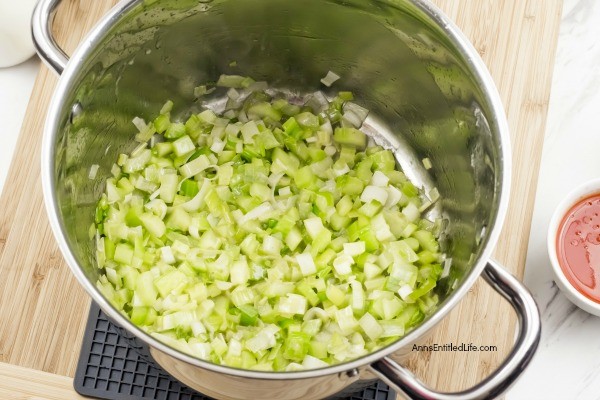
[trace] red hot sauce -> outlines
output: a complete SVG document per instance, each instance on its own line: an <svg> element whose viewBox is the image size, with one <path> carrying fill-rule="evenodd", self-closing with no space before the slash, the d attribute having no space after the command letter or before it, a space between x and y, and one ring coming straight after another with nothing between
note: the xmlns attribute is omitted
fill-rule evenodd
<svg viewBox="0 0 600 400"><path fill-rule="evenodd" d="M593 301L600 303L600 192L580 201L571 208L560 224L556 240L557 255L559 263L564 274L572 285L581 293Z"/></svg>

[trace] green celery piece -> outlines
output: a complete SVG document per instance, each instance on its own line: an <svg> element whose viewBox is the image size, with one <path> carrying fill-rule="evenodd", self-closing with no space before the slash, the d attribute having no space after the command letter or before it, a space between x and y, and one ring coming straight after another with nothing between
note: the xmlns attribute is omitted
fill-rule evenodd
<svg viewBox="0 0 600 400"><path fill-rule="evenodd" d="M347 195L341 198L336 205L336 209L340 216L345 216L351 211L353 207L353 203L351 197Z"/></svg>
<svg viewBox="0 0 600 400"><path fill-rule="evenodd" d="M326 269L337 255L337 254L334 250L330 249L327 249L319 255L316 259L315 262L319 270Z"/></svg>
<svg viewBox="0 0 600 400"><path fill-rule="evenodd" d="M192 114L185 123L185 131L192 139L197 140L204 131L204 125L200 119L196 114Z"/></svg>
<svg viewBox="0 0 600 400"><path fill-rule="evenodd" d="M231 161L236 157L236 153L237 152L233 151L223 150L218 156L218 164L221 165Z"/></svg>
<svg viewBox="0 0 600 400"><path fill-rule="evenodd" d="M354 128L348 127L337 127L334 131L334 135L333 137L334 141L342 145L346 145L353 146L359 149L364 149L367 144L367 138L365 134L359 130Z"/></svg>
<svg viewBox="0 0 600 400"><path fill-rule="evenodd" d="M127 212L125 216L125 221L127 225L127 226L132 227L140 226L142 223L139 217L140 213L141 215L141 210L132 208L130 208Z"/></svg>
<svg viewBox="0 0 600 400"><path fill-rule="evenodd" d="M123 177L124 178L119 179L117 183L117 187L123 190L124 193L129 194L127 193L132 193L135 189L135 188L127 178Z"/></svg>
<svg viewBox="0 0 600 400"><path fill-rule="evenodd" d="M242 88L246 88L255 82L253 78L236 75L228 75L223 74L219 78L216 85L222 87L237 88L235 89Z"/></svg>
<svg viewBox="0 0 600 400"><path fill-rule="evenodd" d="M355 168L356 172L356 177L362 181L367 186L371 180L373 174L371 170L373 163L369 158L365 158L357 164Z"/></svg>
<svg viewBox="0 0 600 400"><path fill-rule="evenodd" d="M150 307L154 306L158 293L154 284L154 277L151 271L141 273L136 286L135 293L139 299L142 305Z"/></svg>
<svg viewBox="0 0 600 400"><path fill-rule="evenodd" d="M287 135L297 139L301 137L303 133L302 129L295 118L291 117L282 125L284 133Z"/></svg>
<svg viewBox="0 0 600 400"><path fill-rule="evenodd" d="M242 158L248 162L250 162L254 159L258 159L264 157L264 153L265 152L253 145L245 145L241 154Z"/></svg>
<svg viewBox="0 0 600 400"><path fill-rule="evenodd" d="M262 148L266 150L269 150L281 146L280 142L278 141L270 130L266 130L262 132L256 137L257 144L258 142Z"/></svg>
<svg viewBox="0 0 600 400"><path fill-rule="evenodd" d="M390 184L400 187L407 179L404 173L398 170L393 170L391 171L386 171L386 175L389 179Z"/></svg>
<svg viewBox="0 0 600 400"><path fill-rule="evenodd" d="M414 326L421 322L424 318L424 315L416 305L410 304L401 312L397 319L404 322L405 328L409 328Z"/></svg>
<svg viewBox="0 0 600 400"><path fill-rule="evenodd" d="M180 193L181 193L186 196L192 198L199 192L198 182L196 181L187 179L181 183Z"/></svg>
<svg viewBox="0 0 600 400"><path fill-rule="evenodd" d="M154 280L154 284L160 295L164 298L169 295L173 291L179 289L183 287L187 284L188 280L185 274L177 270L173 270Z"/></svg>
<svg viewBox="0 0 600 400"><path fill-rule="evenodd" d="M339 153L339 157L338 160L342 162L347 164L352 169L355 163L356 149L357 148L350 146L342 145L341 149Z"/></svg>
<svg viewBox="0 0 600 400"><path fill-rule="evenodd" d="M131 313L131 321L135 324L141 326L145 326L152 325L156 319L157 313L155 309L151 307L141 306L133 307Z"/></svg>
<svg viewBox="0 0 600 400"><path fill-rule="evenodd" d="M419 258L418 262L422 265L430 264L438 260L438 255L427 250L425 250L418 253L417 254Z"/></svg>
<svg viewBox="0 0 600 400"><path fill-rule="evenodd" d="M328 343L326 342L321 342L314 340L312 340L309 345L309 354L315 357L320 359L324 359L328 357L328 350L327 352Z"/></svg>
<svg viewBox="0 0 600 400"><path fill-rule="evenodd" d="M401 190L403 193L409 197L417 197L419 193L418 188L417 188L409 181L405 181L402 185Z"/></svg>
<svg viewBox="0 0 600 400"><path fill-rule="evenodd" d="M290 231L296 224L299 218L294 218L289 212L282 216L278 219L276 224L273 228L273 232L280 232L287 235Z"/></svg>
<svg viewBox="0 0 600 400"><path fill-rule="evenodd" d="M165 137L169 139L176 139L186 134L186 129L184 124L182 123L171 123L169 127L167 129L164 134Z"/></svg>
<svg viewBox="0 0 600 400"><path fill-rule="evenodd" d="M166 227L164 223L161 218L149 213L145 213L139 216L143 226L154 236L158 238L162 237L166 231Z"/></svg>
<svg viewBox="0 0 600 400"><path fill-rule="evenodd" d="M355 196L361 194L364 188L364 184L363 181L356 177L350 176L346 174L341 176L336 179L336 187L345 195L353 195Z"/></svg>
<svg viewBox="0 0 600 400"><path fill-rule="evenodd" d="M310 112L305 111L298 114L294 117L298 124L304 128L307 128L313 131L319 128L320 125L318 117Z"/></svg>
<svg viewBox="0 0 600 400"><path fill-rule="evenodd" d="M271 171L274 173L281 172L285 172L288 176L293 177L295 173L300 166L300 161L297 157L292 154L287 153L280 148L275 148L273 151L271 162L272 160Z"/></svg>
<svg viewBox="0 0 600 400"><path fill-rule="evenodd" d="M354 96L352 92L348 91L341 91L338 92L338 96L336 97L345 102L354 100Z"/></svg>
<svg viewBox="0 0 600 400"><path fill-rule="evenodd" d="M331 215L330 220L330 224L332 228L336 231L340 231L344 229L349 226L352 221L352 219L348 217L342 216L336 212Z"/></svg>
<svg viewBox="0 0 600 400"><path fill-rule="evenodd" d="M130 265L133 257L133 248L129 245L124 243L120 243L116 245L114 256L114 260L121 264Z"/></svg>
<svg viewBox="0 0 600 400"><path fill-rule="evenodd" d="M301 160L306 161L309 156L308 152L308 148L304 142L288 135L287 137L284 137L283 141L285 148L289 150Z"/></svg>
<svg viewBox="0 0 600 400"><path fill-rule="evenodd" d="M240 310L240 321L241 325L246 326L251 326L256 324L258 320L258 311L252 306L247 304L243 304L236 308Z"/></svg>
<svg viewBox="0 0 600 400"><path fill-rule="evenodd" d="M313 254L317 255L323 251L328 247L331 242L332 234L328 229L322 229L315 237L311 245Z"/></svg>
<svg viewBox="0 0 600 400"><path fill-rule="evenodd" d="M107 259L114 259L115 252L116 250L116 244L107 237L104 237L104 242L105 254Z"/></svg>
<svg viewBox="0 0 600 400"><path fill-rule="evenodd" d="M294 176L294 180L297 186L304 189L312 187L316 182L317 178L313 173L310 166L306 166L297 170Z"/></svg>
<svg viewBox="0 0 600 400"><path fill-rule="evenodd" d="M310 340L310 336L302 332L293 332L288 335L285 341L283 346L284 350L283 355L286 359L297 362L301 362L309 351Z"/></svg>
<svg viewBox="0 0 600 400"><path fill-rule="evenodd" d="M424 230L418 230L411 235L417 240L422 248L429 251L436 254L439 250L439 246L436 239L432 233L428 231Z"/></svg>
<svg viewBox="0 0 600 400"><path fill-rule="evenodd" d="M325 159L328 157L324 150L323 151L320 147L316 147L310 146L307 148L309 157L313 162L317 162Z"/></svg>
<svg viewBox="0 0 600 400"><path fill-rule="evenodd" d="M196 159L202 155L208 155L212 154L212 153L208 147L203 146L195 150L189 158L187 158L186 162L188 162L192 161Z"/></svg>
<svg viewBox="0 0 600 400"><path fill-rule="evenodd" d="M166 227L170 229L178 230L182 232L187 233L192 219L186 211L179 207L174 207L168 216L166 220Z"/></svg>
<svg viewBox="0 0 600 400"><path fill-rule="evenodd" d="M161 114L155 119L153 123L155 128L157 132L162 134L165 133L170 126L171 124L170 119L168 114Z"/></svg>
<svg viewBox="0 0 600 400"><path fill-rule="evenodd" d="M320 303L320 300L317 294L309 284L305 280L297 284L296 288L297 292L305 297L310 304L310 305L314 307Z"/></svg>
<svg viewBox="0 0 600 400"><path fill-rule="evenodd" d="M105 194L102 194L102 195L96 207L95 218L95 223L98 224L102 222L103 222L106 217L107 213L106 212L108 209L108 203L107 198Z"/></svg>
<svg viewBox="0 0 600 400"><path fill-rule="evenodd" d="M376 239L375 232L369 227L365 227L360 231L358 235L360 239L365 242L366 250L369 252L373 252L378 250L380 246L380 242Z"/></svg>
<svg viewBox="0 0 600 400"><path fill-rule="evenodd" d="M282 113L274 108L271 103L265 102L259 102L248 108L248 115L253 114L261 118L268 118L274 121L279 121L282 117Z"/></svg>
<svg viewBox="0 0 600 400"><path fill-rule="evenodd" d="M436 280L434 279L428 279L424 282L416 289L411 293L408 296L411 300L416 301L416 300L430 292L436 285Z"/></svg>
<svg viewBox="0 0 600 400"><path fill-rule="evenodd" d="M390 229L394 236L398 239L401 237L404 230L408 225L409 223L405 216L399 211L389 211L385 210L383 214L386 221L390 227Z"/></svg>
<svg viewBox="0 0 600 400"><path fill-rule="evenodd" d="M173 147L171 142L160 142L155 144L152 150L153 155L160 157L164 157L168 155L173 151Z"/></svg>
<svg viewBox="0 0 600 400"><path fill-rule="evenodd" d="M370 155L369 158L372 160L374 169L387 172L395 170L396 165L396 161L393 154L390 150L382 150L377 152Z"/></svg>
<svg viewBox="0 0 600 400"><path fill-rule="evenodd" d="M442 273L443 269L441 265L437 263L430 264L424 265L419 268L418 277L418 281L421 282L426 280L430 280L437 281Z"/></svg>

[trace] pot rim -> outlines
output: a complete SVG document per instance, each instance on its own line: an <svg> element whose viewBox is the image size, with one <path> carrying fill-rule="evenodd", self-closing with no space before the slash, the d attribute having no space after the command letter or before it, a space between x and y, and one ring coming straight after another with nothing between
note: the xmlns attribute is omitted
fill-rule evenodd
<svg viewBox="0 0 600 400"><path fill-rule="evenodd" d="M509 130L501 99L493 80L485 64L471 43L455 24L437 7L428 0L405 0L415 6L437 25L459 51L477 83L482 89L483 99L489 106L492 118L489 122L499 132L501 179L499 191L499 199L496 216L487 236L487 241L477 260L462 283L435 312L416 328L394 343L354 360L322 368L303 371L275 372L256 371L231 367L217 364L199 359L175 349L159 341L133 324L110 304L91 281L87 279L65 238L65 229L60 220L54 183L54 145L60 121L59 115L66 97L73 85L73 80L79 72L82 65L101 42L108 30L120 19L122 15L137 6L144 0L123 0L110 10L95 26L79 45L61 75L50 104L44 128L41 153L42 183L45 204L51 227L63 256L76 278L90 296L110 318L148 345L177 359L198 367L225 374L247 378L272 380L291 379L302 379L329 374L341 373L366 366L397 351L401 348L413 342L432 328L449 313L466 294L481 274L498 240L508 207L511 182L511 156Z"/></svg>

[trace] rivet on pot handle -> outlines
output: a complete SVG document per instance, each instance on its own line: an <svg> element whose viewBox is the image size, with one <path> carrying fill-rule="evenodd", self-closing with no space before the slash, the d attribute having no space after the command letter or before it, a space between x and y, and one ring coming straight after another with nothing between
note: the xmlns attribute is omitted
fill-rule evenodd
<svg viewBox="0 0 600 400"><path fill-rule="evenodd" d="M499 368L483 381L468 390L456 393L441 393L428 388L409 371L389 358L384 358L372 364L369 368L379 377L399 392L413 399L465 400L472 399L486 399L498 397L507 390L515 381L531 360L539 343L541 332L541 325L539 311L535 302L527 288L514 277L495 262L490 260L484 270L483 276L487 283L509 301L518 315L519 333L513 350Z"/></svg>
<svg viewBox="0 0 600 400"><path fill-rule="evenodd" d="M36 6L32 18L32 32L33 40L37 53L44 62L59 75L64 71L69 58L56 42L52 33L52 24L55 11L61 0L40 0Z"/></svg>

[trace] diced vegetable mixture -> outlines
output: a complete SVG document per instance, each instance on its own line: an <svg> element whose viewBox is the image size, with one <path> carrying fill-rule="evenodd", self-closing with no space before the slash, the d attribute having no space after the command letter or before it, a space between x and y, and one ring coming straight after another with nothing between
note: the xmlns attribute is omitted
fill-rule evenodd
<svg viewBox="0 0 600 400"><path fill-rule="evenodd" d="M172 102L167 102L152 123L136 118L138 147L130 154L120 154L97 206L93 232L100 277L96 287L129 319L157 339L181 351L212 362L240 368L270 371L313 369L354 359L398 340L435 308L438 298L433 290L442 272L436 224L422 217L422 212L438 198L429 199L401 172L391 151L375 145L360 129L369 111L353 102L353 94L343 91L330 101L319 91L301 105L293 104L281 96L269 96L266 84L244 77L223 75L216 85L228 88L226 109L220 116L207 109L180 122L171 119ZM196 90L198 97L213 91L204 85Z"/></svg>

